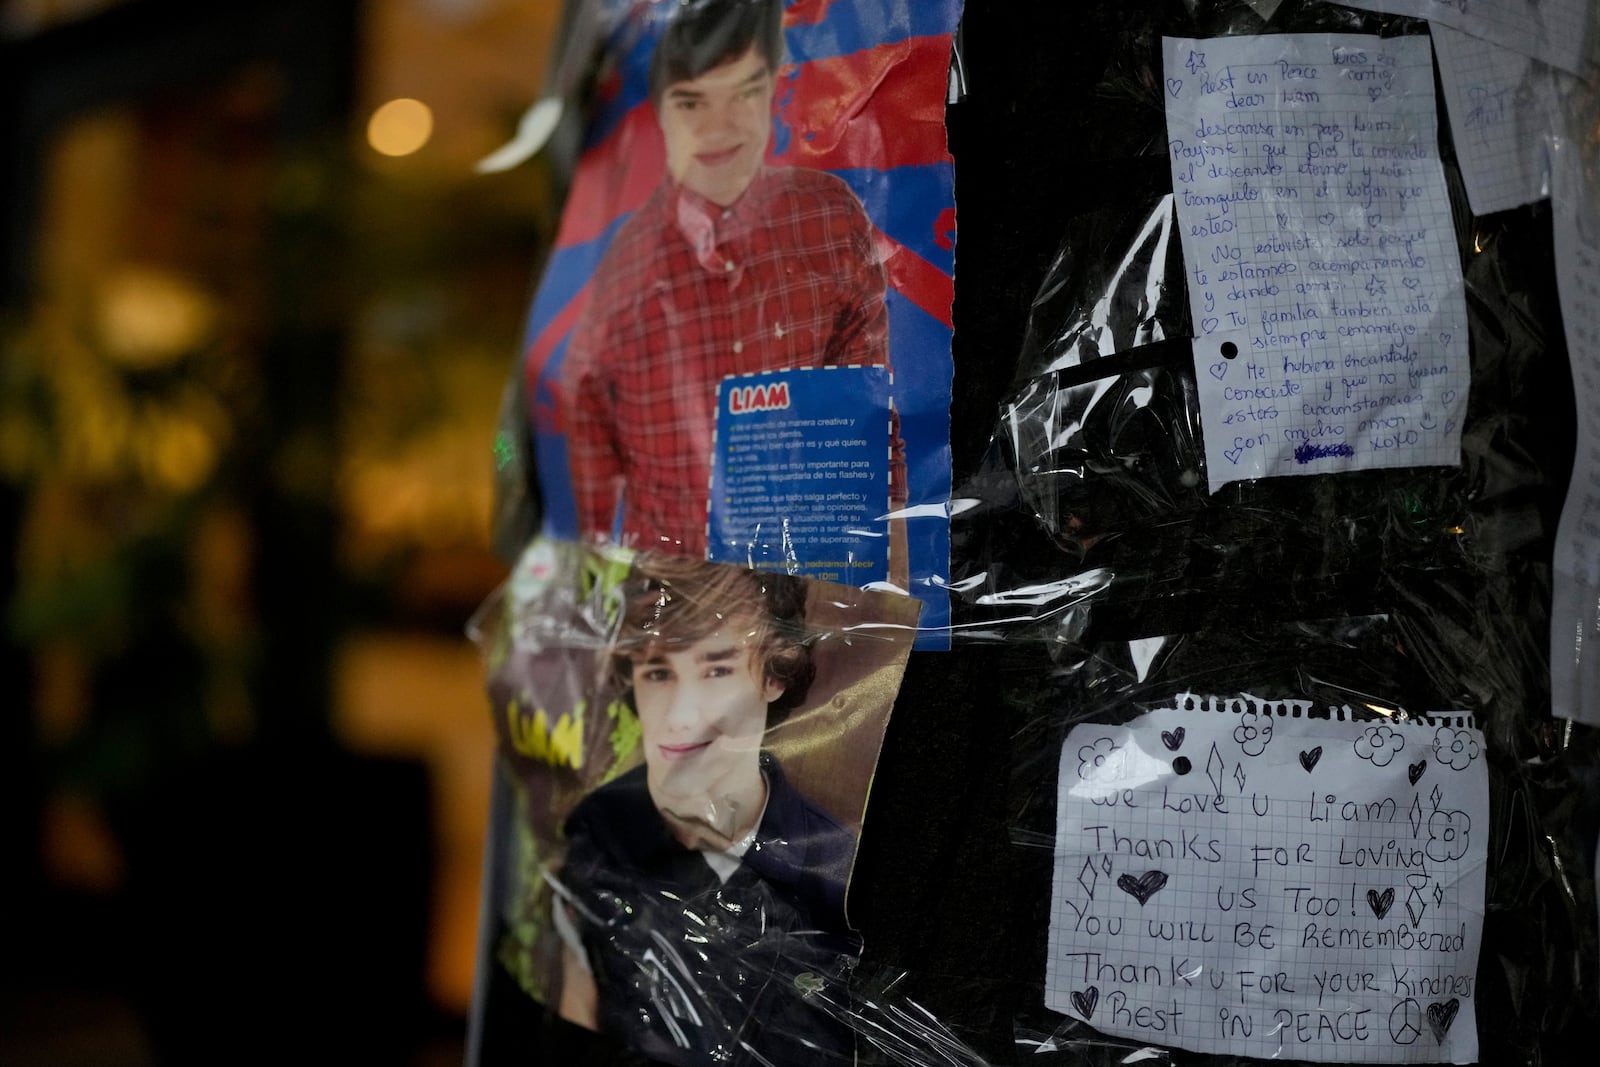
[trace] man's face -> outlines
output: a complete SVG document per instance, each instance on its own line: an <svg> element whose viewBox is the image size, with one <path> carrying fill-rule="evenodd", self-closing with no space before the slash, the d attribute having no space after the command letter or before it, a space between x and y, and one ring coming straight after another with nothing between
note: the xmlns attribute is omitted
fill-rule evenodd
<svg viewBox="0 0 1600 1067"><path fill-rule="evenodd" d="M728 797L745 795L759 783L759 751L769 703L781 696L784 686L761 676L749 639L725 628L685 647L651 653L633 662L632 673L636 709L641 723L649 789L658 808L684 821L698 821L726 831L729 819L749 818L752 813L728 812Z"/></svg>
<svg viewBox="0 0 1600 1067"><path fill-rule="evenodd" d="M721 206L729 206L743 194L761 165L770 136L774 73L753 45L743 54L692 79L668 85L658 105L658 116L665 140L668 170L675 181Z"/></svg>

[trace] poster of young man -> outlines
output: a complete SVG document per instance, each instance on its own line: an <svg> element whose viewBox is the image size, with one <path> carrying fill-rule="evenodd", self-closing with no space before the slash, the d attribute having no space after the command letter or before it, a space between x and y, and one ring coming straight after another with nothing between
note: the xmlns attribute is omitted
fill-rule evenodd
<svg viewBox="0 0 1600 1067"><path fill-rule="evenodd" d="M950 355L954 225L953 172L942 121L959 0L678 0L658 2L604 2L606 65L557 241L531 312L525 368L546 534L777 569L858 586L884 581L925 599L924 627L941 628L947 619Z"/></svg>
<svg viewBox="0 0 1600 1067"><path fill-rule="evenodd" d="M847 978L862 949L846 913L846 892L870 779L917 624L917 600L681 557L540 541L531 546L481 623L504 772L513 782L512 825L491 844L500 890L486 925L499 932L489 949L523 989L571 1022L612 1035L659 1061L672 1064L846 1064L855 1061Z"/></svg>

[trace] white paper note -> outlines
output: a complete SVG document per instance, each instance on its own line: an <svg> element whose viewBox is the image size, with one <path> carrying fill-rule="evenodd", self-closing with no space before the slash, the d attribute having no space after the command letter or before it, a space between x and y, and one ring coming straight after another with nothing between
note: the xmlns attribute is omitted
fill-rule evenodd
<svg viewBox="0 0 1600 1067"><path fill-rule="evenodd" d="M1061 756L1046 1004L1118 1038L1209 1053L1348 1063L1474 1062L1477 1058L1475 995L1485 890L1488 789L1482 735L1458 715L1441 724L1350 721L1346 708L1313 720L1309 702L1178 694L1171 708L1150 712L1125 726L1081 724L1070 730Z"/></svg>
<svg viewBox="0 0 1600 1067"><path fill-rule="evenodd" d="M1499 44L1566 70L1582 74L1592 59L1592 34L1594 13L1588 0L1351 0L1350 6L1391 14L1424 18Z"/></svg>
<svg viewBox="0 0 1600 1067"><path fill-rule="evenodd" d="M1585 181L1583 163L1575 154L1583 139L1567 138L1553 172L1554 240L1558 290L1572 370L1578 418L1574 468L1557 532L1554 555L1551 657L1553 711L1556 716L1600 726L1600 203L1600 190Z"/></svg>
<svg viewBox="0 0 1600 1067"><path fill-rule="evenodd" d="M1470 372L1462 276L1438 150L1431 54L1427 37L1381 38L1357 35L1297 34L1200 40L1164 38L1169 151L1196 332L1195 358L1210 489L1241 479L1405 466L1456 464Z"/></svg>
<svg viewBox="0 0 1600 1067"><path fill-rule="evenodd" d="M1457 156L1474 214L1484 215L1540 200L1548 195L1549 170L1546 152L1557 111L1552 68L1538 60L1437 23L1431 29Z"/></svg>

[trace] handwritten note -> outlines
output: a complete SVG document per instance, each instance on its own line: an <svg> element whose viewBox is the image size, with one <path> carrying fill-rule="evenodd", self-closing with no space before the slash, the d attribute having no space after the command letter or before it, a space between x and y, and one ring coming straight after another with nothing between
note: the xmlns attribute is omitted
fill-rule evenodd
<svg viewBox="0 0 1600 1067"><path fill-rule="evenodd" d="M1463 285L1437 143L1431 57L1427 37L1300 34L1212 39L1164 39L1169 155L1187 266L1192 315L1199 335L1194 354L1211 490L1238 479L1459 462L1460 428L1470 376Z"/></svg>
<svg viewBox="0 0 1600 1067"><path fill-rule="evenodd" d="M1352 721L1346 708L1318 720L1309 701L1184 695L1122 727L1081 723L1070 731L1062 750L1046 1005L1116 1037L1210 1053L1335 1062L1476 1062L1476 978L1485 890L1488 790L1481 734L1456 715L1439 724Z"/></svg>
<svg viewBox="0 0 1600 1067"><path fill-rule="evenodd" d="M1575 73L1582 73L1592 60L1591 15L1589 0L1351 0L1350 6L1386 13L1427 19L1523 53Z"/></svg>
<svg viewBox="0 0 1600 1067"><path fill-rule="evenodd" d="M1549 171L1546 154L1556 112L1555 74L1549 66L1533 58L1436 23L1431 30L1456 151L1473 213L1483 215L1534 202L1548 195Z"/></svg>
<svg viewBox="0 0 1600 1067"><path fill-rule="evenodd" d="M1600 187L1587 182L1577 153L1584 140L1568 137L1553 175L1554 241L1558 288L1578 410L1577 444L1572 475L1557 532L1554 555L1551 658L1553 711L1556 716L1600 726L1600 203Z"/></svg>

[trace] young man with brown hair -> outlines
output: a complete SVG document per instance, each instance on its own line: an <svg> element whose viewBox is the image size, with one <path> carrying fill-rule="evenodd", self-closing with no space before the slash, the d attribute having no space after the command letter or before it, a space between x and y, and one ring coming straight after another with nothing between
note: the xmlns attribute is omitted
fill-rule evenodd
<svg viewBox="0 0 1600 1067"><path fill-rule="evenodd" d="M779 762L762 748L764 734L803 701L815 671L804 618L805 586L798 578L670 557L641 557L628 580L612 669L631 694L639 718L644 765L589 793L566 821L567 855L552 883L557 889L556 921L565 942L560 1013L571 1021L616 1034L656 1059L675 1064L848 1062L854 1041L839 1008L846 1003L845 978L860 947L844 919L844 895L856 837L790 785ZM745 1045L764 1059L746 1060Z"/></svg>

